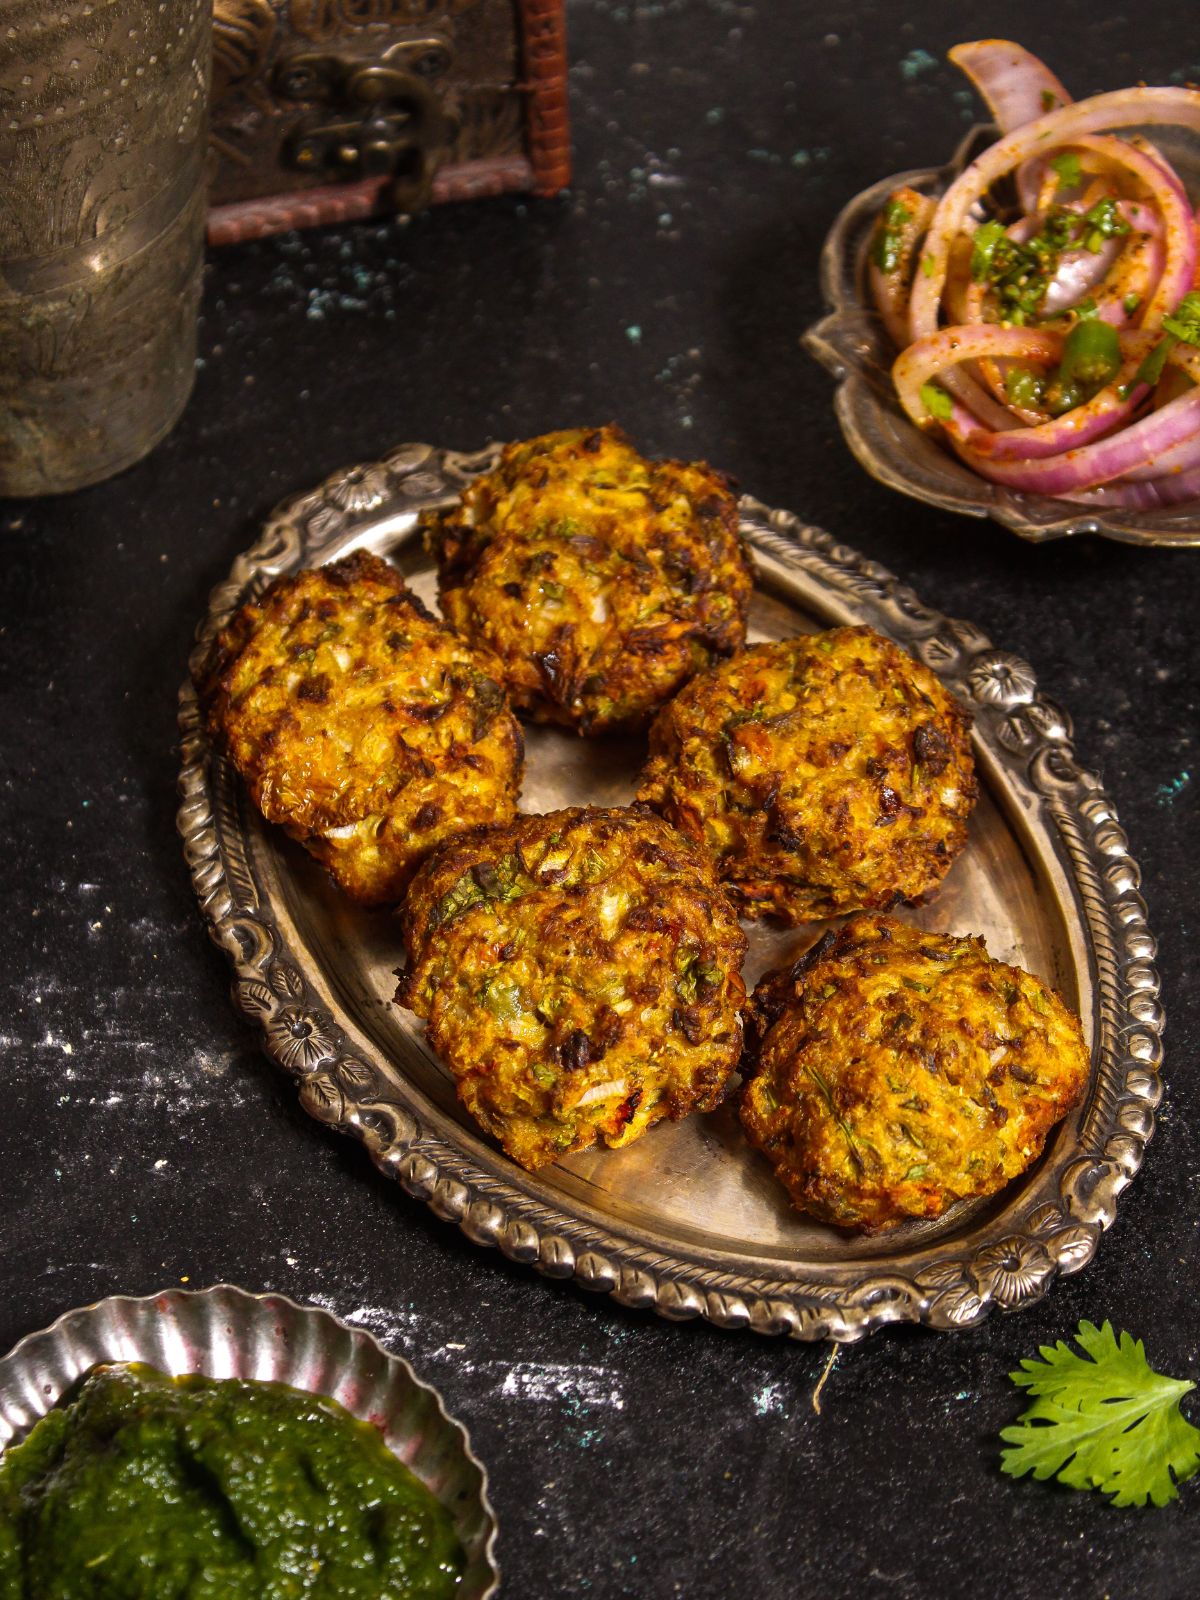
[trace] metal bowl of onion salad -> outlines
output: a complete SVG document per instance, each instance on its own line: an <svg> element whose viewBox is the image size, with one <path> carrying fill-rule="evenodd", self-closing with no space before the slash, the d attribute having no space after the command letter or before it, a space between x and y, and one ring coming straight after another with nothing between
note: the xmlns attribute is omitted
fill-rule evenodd
<svg viewBox="0 0 1200 1600"><path fill-rule="evenodd" d="M1200 234L1193 202L1200 193L1200 91L1184 88L1132 88L1074 102L1048 69L1018 45L988 40L950 51L991 109L996 124L972 130L949 167L885 178L852 200L836 221L822 253L822 284L830 313L805 334L806 347L841 380L835 403L844 434L861 464L888 486L949 510L990 517L1031 540L1088 532L1147 544L1200 544Z"/></svg>

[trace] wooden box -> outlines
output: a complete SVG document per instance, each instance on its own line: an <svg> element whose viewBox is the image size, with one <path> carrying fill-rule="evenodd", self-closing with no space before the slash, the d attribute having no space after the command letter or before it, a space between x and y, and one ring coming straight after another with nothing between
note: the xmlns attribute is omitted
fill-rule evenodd
<svg viewBox="0 0 1200 1600"><path fill-rule="evenodd" d="M425 204L523 190L550 196L566 185L570 175L563 0L214 0L214 59L211 116L210 244L230 243L284 230L421 209Z"/></svg>

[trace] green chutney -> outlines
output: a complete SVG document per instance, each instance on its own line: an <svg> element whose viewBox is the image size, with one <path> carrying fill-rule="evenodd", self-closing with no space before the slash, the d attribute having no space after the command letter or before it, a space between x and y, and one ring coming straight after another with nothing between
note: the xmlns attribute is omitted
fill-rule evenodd
<svg viewBox="0 0 1200 1600"><path fill-rule="evenodd" d="M96 1368L84 1378L69 1404L51 1412L0 1459L0 1600L335 1600L447 1600L456 1593L465 1559L448 1511L386 1447L375 1429L356 1420L336 1402L275 1383L168 1376L145 1365Z"/></svg>

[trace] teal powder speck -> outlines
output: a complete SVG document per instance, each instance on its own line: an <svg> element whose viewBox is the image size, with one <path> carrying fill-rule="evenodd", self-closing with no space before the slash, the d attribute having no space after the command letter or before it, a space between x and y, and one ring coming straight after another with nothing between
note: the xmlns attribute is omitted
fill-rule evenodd
<svg viewBox="0 0 1200 1600"><path fill-rule="evenodd" d="M923 49L917 48L909 52L900 64L900 70L906 82L913 82L924 72L929 71L937 65L937 59Z"/></svg>
<svg viewBox="0 0 1200 1600"><path fill-rule="evenodd" d="M1191 781L1191 773L1185 769L1169 782L1158 787L1157 792L1158 803L1163 806L1170 806L1189 785Z"/></svg>

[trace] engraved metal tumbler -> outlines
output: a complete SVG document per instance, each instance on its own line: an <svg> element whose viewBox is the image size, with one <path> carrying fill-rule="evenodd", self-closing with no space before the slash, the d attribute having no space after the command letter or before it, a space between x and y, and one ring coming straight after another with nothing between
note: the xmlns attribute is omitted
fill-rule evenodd
<svg viewBox="0 0 1200 1600"><path fill-rule="evenodd" d="M211 45L211 0L5 0L0 7L0 495L36 495L75 489L109 477L142 457L171 429L192 390L205 218L205 141Z"/></svg>

